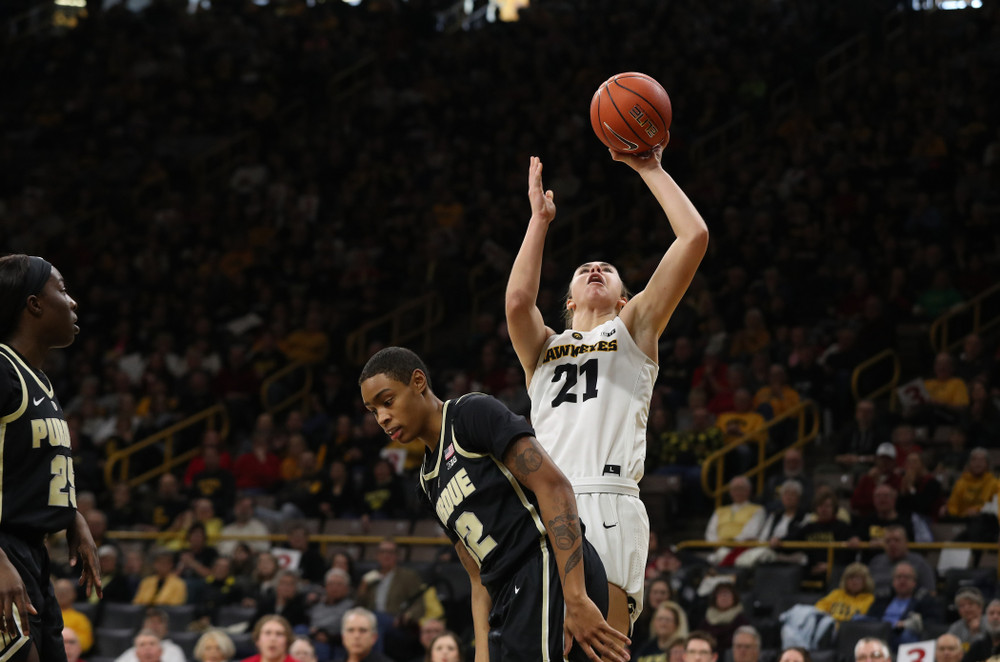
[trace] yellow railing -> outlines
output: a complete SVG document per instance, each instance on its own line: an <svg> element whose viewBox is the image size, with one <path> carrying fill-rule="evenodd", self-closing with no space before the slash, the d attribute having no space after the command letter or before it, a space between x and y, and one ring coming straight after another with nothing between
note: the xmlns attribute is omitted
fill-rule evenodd
<svg viewBox="0 0 1000 662"><path fill-rule="evenodd" d="M377 535L312 534L308 537L310 542L318 543L322 554L326 557L328 545L356 546L378 544L385 540L385 536ZM164 544L178 540L184 534L173 532L144 532L119 530L106 533L109 539L121 541L135 541L147 543ZM400 546L450 546L454 545L447 537L405 536L393 536L393 541ZM289 537L285 534L259 535L229 534L220 534L214 540L219 541L231 540L250 541L286 542Z"/></svg>
<svg viewBox="0 0 1000 662"><path fill-rule="evenodd" d="M370 341L373 336L381 337L393 345L406 345L419 352L428 352L433 335L434 330L444 317L443 301L437 292L431 292L420 297L412 299L389 312L362 325L346 338L346 356L356 365L361 365L369 358L368 351Z"/></svg>
<svg viewBox="0 0 1000 662"><path fill-rule="evenodd" d="M204 423L208 429L217 430L224 440L229 434L229 421L227 409L222 404L216 404L136 443L112 453L107 459L105 465L105 481L109 488L118 482L127 482L130 487L134 487L171 470L180 465L185 463L197 454L199 449L197 443L194 448L180 453L176 453L176 440L178 434L195 426ZM163 460L158 466L141 474L130 477L129 465L132 455L161 442L163 446Z"/></svg>
<svg viewBox="0 0 1000 662"><path fill-rule="evenodd" d="M714 499L717 507L721 505L723 496L726 492L725 469L725 457L744 443L757 445L757 464L742 475L756 479L757 484L756 493L760 494L763 490L766 470L775 463L780 462L789 448L798 448L815 439L819 435L820 413L815 401L804 400L797 406L768 421L766 426L731 442L722 448L708 455L702 464L701 482L705 494ZM797 423L797 432L796 441L771 456L766 456L766 448L769 431L780 424L795 419Z"/></svg>
<svg viewBox="0 0 1000 662"><path fill-rule="evenodd" d="M1000 324L1000 299L993 301L993 311L984 310L985 304L990 303L992 298L1000 292L1000 282L982 292L963 305L942 315L933 322L930 327L930 345L936 352L951 351L961 344L965 334L970 333L983 334ZM957 340L951 338L951 324L957 321L966 322L964 331Z"/></svg>
<svg viewBox="0 0 1000 662"><path fill-rule="evenodd" d="M305 399L311 391L313 380L312 366L302 362L296 361L282 368L267 376L262 382L260 388L260 401L264 410L272 414L280 412ZM272 403L269 398L274 386L296 371L302 371L304 375L301 385L295 390L276 402Z"/></svg>
<svg viewBox="0 0 1000 662"><path fill-rule="evenodd" d="M895 412L898 405L898 400L896 390L900 379L901 369L901 363L898 354L892 349L886 349L857 365L852 374L851 385L852 393L855 401L866 399L874 400L888 393L889 401L889 410ZM886 383L865 394L860 393L860 381L863 374L886 360L891 360L893 368L890 380Z"/></svg>
<svg viewBox="0 0 1000 662"><path fill-rule="evenodd" d="M826 580L828 585L833 572L835 553L839 551L859 551L876 549L881 551L881 547L872 546L866 543L852 546L845 542L782 541L778 549L785 551L801 551L819 549L825 550L827 554L826 564L827 570ZM918 543L912 542L907 544L910 550L921 551L952 549L969 549L990 552L997 552L997 543L951 542L934 542ZM689 540L680 542L675 546L679 549L715 549L720 547L741 548L762 547L769 546L769 542L751 541L730 541L710 542L702 540ZM1000 579L1000 563L996 569L998 579Z"/></svg>

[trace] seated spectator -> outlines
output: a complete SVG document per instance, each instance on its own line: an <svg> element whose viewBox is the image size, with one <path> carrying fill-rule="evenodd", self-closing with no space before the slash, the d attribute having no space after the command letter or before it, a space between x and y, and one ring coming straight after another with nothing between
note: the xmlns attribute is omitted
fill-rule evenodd
<svg viewBox="0 0 1000 662"><path fill-rule="evenodd" d="M240 455L235 460L233 472L236 479L236 488L241 491L252 494L268 493L274 489L280 479L280 459L271 450L270 446L273 431L261 426L261 422L258 418L258 424L253 431L251 439L251 449L247 452Z"/></svg>
<svg viewBox="0 0 1000 662"><path fill-rule="evenodd" d="M652 638L639 646L634 656L639 660L648 660L663 659L672 644L679 640L685 640L688 634L687 615L677 603L666 601L659 605L651 619L651 630Z"/></svg>
<svg viewBox="0 0 1000 662"><path fill-rule="evenodd" d="M163 662L163 648L160 637L154 632L147 629L143 629L138 632L134 639L134 649L137 662Z"/></svg>
<svg viewBox="0 0 1000 662"><path fill-rule="evenodd" d="M758 541L770 543L770 549L761 547L747 549L739 557L739 565L746 565L749 560L745 557L757 557L756 562L780 560L791 560L786 558L779 559L773 551L779 548L782 541L787 540L802 524L806 512L803 506L802 489L797 480L789 479L784 482L780 489L781 509L771 512L766 518L758 536Z"/></svg>
<svg viewBox="0 0 1000 662"><path fill-rule="evenodd" d="M208 499L212 502L214 512L223 514L231 512L236 491L236 480L231 470L227 467L223 466L222 457L218 448L210 445L204 447L200 456L202 467L192 477L190 487L191 499L203 498Z"/></svg>
<svg viewBox="0 0 1000 662"><path fill-rule="evenodd" d="M356 600L359 605L390 617L394 626L381 633L384 640L386 653L392 655L396 650L412 648L417 645L415 633L411 631L411 626L415 627L425 615L425 600L415 598L424 593L424 582L413 569L400 565L397 545L393 540L387 539L379 543L377 554L378 567L363 575L358 588Z"/></svg>
<svg viewBox="0 0 1000 662"><path fill-rule="evenodd" d="M160 609L150 608L146 612L140 632L144 632L156 638L160 652L160 657L152 659L162 662L186 662L186 657L182 649L178 645L167 638L169 619L166 613ZM147 662L138 656L138 645L134 645L119 656L114 662ZM143 650L145 654L149 655L150 642L147 640Z"/></svg>
<svg viewBox="0 0 1000 662"><path fill-rule="evenodd" d="M233 521L221 528L220 533L224 537L235 536L266 536L270 534L268 527L261 521L254 517L254 500L252 496L244 496L237 499L233 507ZM267 552L272 544L267 540L241 540L237 538L219 540L216 548L222 556L232 556L238 543L245 543L254 552Z"/></svg>
<svg viewBox="0 0 1000 662"><path fill-rule="evenodd" d="M902 526L906 531L908 541L913 539L913 532L912 519L906 514L901 514L897 509L897 491L891 486L884 483L875 487L873 499L874 509L871 514L856 518L855 523L856 534L861 541L868 542L870 547L882 547L884 543L885 529L890 526Z"/></svg>
<svg viewBox="0 0 1000 662"><path fill-rule="evenodd" d="M970 451L966 468L954 485L946 504L942 509L941 516L967 519L976 517L997 491L998 483L997 479L989 469L989 454L985 448L978 447Z"/></svg>
<svg viewBox="0 0 1000 662"><path fill-rule="evenodd" d="M937 638L935 644L935 662L961 662L964 654L962 643L954 634L946 633Z"/></svg>
<svg viewBox="0 0 1000 662"><path fill-rule="evenodd" d="M181 605L187 602L187 588L185 582L175 574L175 563L174 552L167 550L160 550L154 554L152 562L152 574L142 579L132 602L141 605Z"/></svg>
<svg viewBox="0 0 1000 662"><path fill-rule="evenodd" d="M941 484L934 475L928 470L922 453L912 453L907 457L904 467L904 472L901 478L897 504L899 511L920 517L926 525L931 521L936 519L945 499Z"/></svg>
<svg viewBox="0 0 1000 662"><path fill-rule="evenodd" d="M873 619L888 622L894 628L889 644L893 649L902 643L912 643L921 640L928 625L941 622L943 618L943 611L937 600L927 591L918 587L916 570L908 563L904 561L896 564L893 573L891 594L876 598L866 616Z"/></svg>
<svg viewBox="0 0 1000 662"><path fill-rule="evenodd" d="M892 487L898 492L901 482L903 472L897 467L895 446L889 442L883 442L878 447L876 451L875 465L866 473L859 478L852 495L850 505L853 513L860 516L868 516L874 512L874 492L876 486L885 483Z"/></svg>
<svg viewBox="0 0 1000 662"><path fill-rule="evenodd" d="M242 662L296 662L289 654L289 649L294 639L294 634L291 626L285 618L279 615L269 614L256 620L252 634L252 638L255 646L258 651L257 655L247 658Z"/></svg>
<svg viewBox="0 0 1000 662"><path fill-rule="evenodd" d="M150 524L154 530L165 531L171 527L179 516L189 508L189 500L180 492L180 483L175 475L168 473L163 473L159 478L156 491L151 502L147 508L148 513L144 520Z"/></svg>
<svg viewBox="0 0 1000 662"><path fill-rule="evenodd" d="M876 450L882 440L888 437L890 431L877 416L875 403L871 400L863 399L856 403L853 421L842 429L837 435L836 462L849 467L853 467L857 465L874 463Z"/></svg>
<svg viewBox="0 0 1000 662"><path fill-rule="evenodd" d="M281 616L294 628L300 626L309 626L309 618L305 594L299 590L299 575L295 570L284 569L277 572L274 590L257 602L256 612L252 620L256 622L270 614Z"/></svg>
<svg viewBox="0 0 1000 662"><path fill-rule="evenodd" d="M232 459L230 453L226 449L220 434L217 430L207 429L202 433L200 452L188 462L183 478L183 484L185 488L192 488L194 477L205 469L205 451L210 448L216 450L217 467L228 470L232 468Z"/></svg>
<svg viewBox="0 0 1000 662"><path fill-rule="evenodd" d="M317 662L317 657L316 650L312 642L309 638L302 636L296 636L289 648L289 656L296 662Z"/></svg>
<svg viewBox="0 0 1000 662"><path fill-rule="evenodd" d="M711 634L716 640L720 649L725 650L731 648L733 636L737 629L750 623L749 619L743 612L735 587L732 583L724 582L718 584L714 589L709 599L709 604L703 619L697 629Z"/></svg>
<svg viewBox="0 0 1000 662"><path fill-rule="evenodd" d="M77 634L71 628L64 626L62 631L62 635L67 662L81 662L82 648L80 640Z"/></svg>
<svg viewBox="0 0 1000 662"><path fill-rule="evenodd" d="M673 594L670 578L664 574L647 581L644 593L644 605L638 617L634 622L631 637L632 642L631 649L633 655L654 636L651 630L652 617L661 605L672 600Z"/></svg>
<svg viewBox="0 0 1000 662"><path fill-rule="evenodd" d="M948 633L958 638L963 651L967 651L972 642L984 634L983 621L984 598L980 590L972 586L967 586L958 590L955 595L954 604L960 618L949 626Z"/></svg>
<svg viewBox="0 0 1000 662"><path fill-rule="evenodd" d="M77 588L74 582L68 579L57 579L53 584L53 588L56 599L62 613L63 623L75 633L81 646L82 652L87 653L94 644L93 624L85 614L77 610L73 606L77 596Z"/></svg>
<svg viewBox="0 0 1000 662"><path fill-rule="evenodd" d="M426 662L430 654L432 645L439 636L447 632L444 622L440 619L428 618L423 620L420 627L419 641L423 650L419 655L413 658L410 662Z"/></svg>
<svg viewBox="0 0 1000 662"><path fill-rule="evenodd" d="M970 402L969 407L959 422L959 426L966 431L968 442L972 445L987 445L994 444L1000 435L1000 409L989 388L989 382L981 378L977 378L969 382L969 392Z"/></svg>
<svg viewBox="0 0 1000 662"><path fill-rule="evenodd" d="M745 443L739 448L740 470L746 470L753 464L758 456L760 444L766 444L768 439L768 433L763 431L766 424L765 418L754 409L753 398L749 390L741 387L735 391L733 397L733 410L721 413L717 418L716 425L723 433L723 444L727 445L742 439L746 439Z"/></svg>
<svg viewBox="0 0 1000 662"><path fill-rule="evenodd" d="M130 530L139 523L142 517L136 498L127 482L118 482L111 488L111 499L106 508L107 525L110 530Z"/></svg>
<svg viewBox="0 0 1000 662"><path fill-rule="evenodd" d="M831 491L817 489L812 520L805 523L787 537L789 541L826 542L847 541L858 544L850 525L837 517L838 505L836 495ZM815 578L825 578L827 573L827 553L825 549L812 549L806 551L808 575ZM853 559L854 553L847 550L835 552L835 562L846 564Z"/></svg>
<svg viewBox="0 0 1000 662"><path fill-rule="evenodd" d="M737 476L731 480L729 486L730 504L716 509L710 518L705 530L705 540L711 542L736 542L757 539L765 518L765 512L763 507L750 501L752 487L749 479L743 476ZM713 555L715 562L721 561L730 551L720 547Z"/></svg>
<svg viewBox="0 0 1000 662"><path fill-rule="evenodd" d="M935 571L919 553L909 550L909 539L905 528L897 525L891 525L886 527L883 540L884 552L875 556L868 564L869 569L873 578L877 595L883 595L891 590L893 570L896 565L901 562L906 562L915 570L917 577L917 586L929 593L935 593L937 580Z"/></svg>
<svg viewBox="0 0 1000 662"><path fill-rule="evenodd" d="M228 605L241 603L246 594L245 587L238 577L233 574L231 558L219 555L211 565L209 574L205 578L200 598L195 610L195 618L203 620L205 625L209 624L212 617L220 607Z"/></svg>
<svg viewBox="0 0 1000 662"><path fill-rule="evenodd" d="M424 658L425 662L463 662L462 647L462 643L457 634L453 632L447 631L434 638L430 645Z"/></svg>
<svg viewBox="0 0 1000 662"><path fill-rule="evenodd" d="M1000 655L1000 599L992 599L986 609L985 622L981 624L984 634L970 644L967 652L963 658L963 662L980 662Z"/></svg>
<svg viewBox="0 0 1000 662"><path fill-rule="evenodd" d="M903 411L903 418L916 424L934 426L956 424L967 412L970 400L967 385L962 379L954 374L954 359L948 352L940 352L935 358L933 369L933 376L923 380L923 384L930 402Z"/></svg>
<svg viewBox="0 0 1000 662"><path fill-rule="evenodd" d="M205 543L210 546L214 546L217 541L223 526L222 519L216 516L213 502L208 498L196 498L191 503L191 507L179 515L168 530L171 534L168 540L167 536L162 537L167 540L165 544L168 548L175 550L187 549L189 545L187 538L189 530L197 524L205 531Z"/></svg>
<svg viewBox="0 0 1000 662"><path fill-rule="evenodd" d="M736 331L733 335L729 350L729 355L733 360L746 362L755 353L769 349L771 342L771 334L767 327L763 313L758 308L750 308L744 313L743 326Z"/></svg>
<svg viewBox="0 0 1000 662"><path fill-rule="evenodd" d="M187 547L178 553L177 574L181 579L203 581L211 572L211 568L219 554L215 548L207 544L207 537L204 525L198 521L190 526L187 532Z"/></svg>
<svg viewBox="0 0 1000 662"><path fill-rule="evenodd" d="M891 441L896 449L896 460L897 466L901 468L905 467L906 459L913 453L919 453L924 450L919 444L917 438L917 430L911 425L902 424L895 426L892 431Z"/></svg>
<svg viewBox="0 0 1000 662"><path fill-rule="evenodd" d="M106 602L112 602L127 603L131 602L139 583L133 584L130 578L123 572L120 562L120 551L112 545L104 545L98 548L98 558L100 565L102 584L102 595L100 599ZM90 596L86 596L85 587L77 587L77 600L84 601L97 602L98 598L95 591Z"/></svg>
<svg viewBox="0 0 1000 662"><path fill-rule="evenodd" d="M682 490L691 497L693 507L697 507L700 512L706 511L710 505L701 488L701 465L708 456L724 445L723 433L713 422L710 412L704 407L696 407L691 412L691 418L689 426L664 433L660 438L656 440L648 458L655 467L649 472L659 475L680 477Z"/></svg>
<svg viewBox="0 0 1000 662"><path fill-rule="evenodd" d="M257 555L252 574L250 586L255 590L254 594L245 596L244 603L254 605L259 604L262 600L273 598L277 580L277 576L280 569L274 555L268 551Z"/></svg>
<svg viewBox="0 0 1000 662"><path fill-rule="evenodd" d="M360 607L355 607L347 612L342 620L341 638L348 657L343 662L393 662L391 657L373 649L380 635L375 614L368 610Z"/></svg>
<svg viewBox="0 0 1000 662"><path fill-rule="evenodd" d="M356 517L360 515L360 507L357 501L357 488L349 471L346 464L341 460L333 460L330 464L328 470L328 477L320 494L317 498L319 511L324 520L338 518Z"/></svg>
<svg viewBox="0 0 1000 662"><path fill-rule="evenodd" d="M309 607L310 637L331 644L338 643L342 616L356 604L351 596L351 579L347 572L339 568L332 568L326 573L324 594L318 602ZM421 627L421 640L425 633ZM443 623L436 621L440 625L443 631Z"/></svg>
<svg viewBox="0 0 1000 662"><path fill-rule="evenodd" d="M778 417L799 405L801 399L799 393L788 384L787 370L780 364L772 364L769 369L767 384L758 389L754 396L753 404L755 409L762 412L767 420Z"/></svg>
<svg viewBox="0 0 1000 662"><path fill-rule="evenodd" d="M209 628L198 639L193 650L194 658L200 662L230 662L236 654L236 649L232 640L226 632L217 628Z"/></svg>
<svg viewBox="0 0 1000 662"><path fill-rule="evenodd" d="M317 546L309 540L309 530L305 525L298 523L290 526L288 530L288 547L300 553L298 569L303 579L317 586L323 584L327 569L327 563Z"/></svg>
<svg viewBox="0 0 1000 662"><path fill-rule="evenodd" d="M322 493L326 478L321 469L317 464L315 454L309 450L304 450L299 454L298 461L299 475L295 478L285 482L276 494L276 502L279 506L282 520L309 518L317 519L322 515L317 497Z"/></svg>
<svg viewBox="0 0 1000 662"><path fill-rule="evenodd" d="M361 489L361 496L362 518L373 519L398 519L407 517L407 503L403 483L397 475L391 462L384 458L380 458L374 464L366 476Z"/></svg>
<svg viewBox="0 0 1000 662"><path fill-rule="evenodd" d="M796 481L802 489L801 498L801 503L811 503L813 496L813 489L812 480L805 470L802 451L798 448L788 448L783 456L781 472L772 476L766 481L763 496L765 508L770 512L780 511L784 509L780 493L780 489L787 481L792 480Z"/></svg>
<svg viewBox="0 0 1000 662"><path fill-rule="evenodd" d="M733 662L759 662L761 653L761 637L759 632L751 625L745 625L738 628L734 633L732 640L732 656Z"/></svg>
<svg viewBox="0 0 1000 662"><path fill-rule="evenodd" d="M852 563L845 568L840 580L839 587L830 592L816 603L816 608L829 614L839 624L853 619L857 616L866 614L874 601L875 586L871 575L866 565L859 563Z"/></svg>

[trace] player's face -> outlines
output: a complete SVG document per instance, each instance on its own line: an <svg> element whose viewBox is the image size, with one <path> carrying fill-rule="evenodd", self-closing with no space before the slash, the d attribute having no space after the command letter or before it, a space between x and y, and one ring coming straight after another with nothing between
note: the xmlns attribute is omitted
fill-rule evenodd
<svg viewBox="0 0 1000 662"><path fill-rule="evenodd" d="M605 262L587 262L576 269L570 285L571 305L578 308L582 305L594 307L608 305L624 305L623 284L615 267Z"/></svg>
<svg viewBox="0 0 1000 662"><path fill-rule="evenodd" d="M384 374L377 374L362 383L361 390L365 407L374 415L375 419L392 440L402 443L408 443L423 436L426 419L425 401L422 395L423 376L416 370L409 384L405 384Z"/></svg>
<svg viewBox="0 0 1000 662"><path fill-rule="evenodd" d="M77 304L68 293L61 273L54 266L48 281L39 296L46 308L46 325L51 336L50 342L52 347L60 348L70 345L79 331L76 312Z"/></svg>

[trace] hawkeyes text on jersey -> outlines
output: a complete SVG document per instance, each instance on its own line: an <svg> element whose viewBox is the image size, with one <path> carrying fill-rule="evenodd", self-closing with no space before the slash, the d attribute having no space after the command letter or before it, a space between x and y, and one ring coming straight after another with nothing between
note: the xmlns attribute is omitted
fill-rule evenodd
<svg viewBox="0 0 1000 662"><path fill-rule="evenodd" d="M436 450L425 455L420 478L422 487L448 535L455 542L461 541L479 566L481 582L489 588L499 585L519 567L525 555L536 551L548 541L534 493L522 486L501 461L509 444L523 436L534 436L534 431L524 418L514 414L493 397L474 392L446 402L443 409L441 435Z"/></svg>
<svg viewBox="0 0 1000 662"><path fill-rule="evenodd" d="M66 529L75 517L76 501L74 470L70 447L70 435L62 410L51 385L43 373L35 371L14 349L0 343L0 530L14 532L46 533Z"/></svg>

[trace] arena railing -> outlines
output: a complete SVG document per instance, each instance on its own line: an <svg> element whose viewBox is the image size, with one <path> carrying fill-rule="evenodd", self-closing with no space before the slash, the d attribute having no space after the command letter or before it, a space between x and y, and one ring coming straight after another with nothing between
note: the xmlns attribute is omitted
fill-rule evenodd
<svg viewBox="0 0 1000 662"><path fill-rule="evenodd" d="M347 358L355 365L361 366L369 357L369 348L371 339L376 338L387 341L391 344L408 346L419 352L428 352L438 326L444 318L444 306L442 298L437 292L430 292L419 297L411 299L385 314L363 324L347 336L345 350Z"/></svg>
<svg viewBox="0 0 1000 662"><path fill-rule="evenodd" d="M260 402L265 411L272 414L280 412L304 400L310 392L313 384L313 373L312 366L303 362L295 361L269 375L261 382L260 391ZM293 381L297 372L302 374L301 381ZM272 398L275 394L278 399L272 403Z"/></svg>
<svg viewBox="0 0 1000 662"><path fill-rule="evenodd" d="M866 399L875 400L888 394L889 400L888 411L896 412L898 405L898 399L896 389L900 380L901 368L901 362L898 353L893 349L889 348L878 353L856 366L852 374L851 383L852 394L855 401ZM862 377L874 369L889 360L892 366L891 376L887 382L875 387L866 393L861 393Z"/></svg>
<svg viewBox="0 0 1000 662"><path fill-rule="evenodd" d="M229 418L227 408L221 404L216 404L129 446L112 452L107 459L104 466L105 482L110 489L116 482L125 482L132 488L186 463L198 453L200 448L200 437L194 440L189 449L181 449L180 444L183 432L190 431L197 426L203 425L208 429L217 430L224 440L229 434ZM130 476L130 465L134 456L138 453L162 443L163 458L154 467L134 476Z"/></svg>
<svg viewBox="0 0 1000 662"><path fill-rule="evenodd" d="M821 417L818 405L813 400L803 400L799 405L769 420L764 428L752 432L729 443L722 448L708 455L702 463L701 481L703 490L710 498L714 499L717 507L721 506L723 497L728 489L725 477L725 458L743 444L755 445L757 450L757 464L741 475L756 480L756 495L763 492L767 469L782 460L788 449L801 447L818 437ZM767 449L770 432L791 422L797 425L795 440L787 446L768 456Z"/></svg>
<svg viewBox="0 0 1000 662"><path fill-rule="evenodd" d="M826 551L826 583L828 586L835 566L835 554L839 551L865 551L882 550L882 547L864 542L859 545L852 546L845 542L782 541L777 548L784 552L789 551L802 551L820 549ZM908 543L908 548L912 551L922 552L935 550L962 549L996 553L998 549L997 543L974 542L941 542ZM762 547L769 547L771 543L764 541L725 541L711 542L703 540L687 540L677 544L676 549L715 549L725 547L734 549ZM996 572L1000 581L1000 564L993 563L992 566Z"/></svg>
<svg viewBox="0 0 1000 662"><path fill-rule="evenodd" d="M996 328L1000 323L1000 282L986 289L967 302L943 314L932 323L929 330L931 346L935 352L952 351L961 345L965 336L970 333L985 334Z"/></svg>

